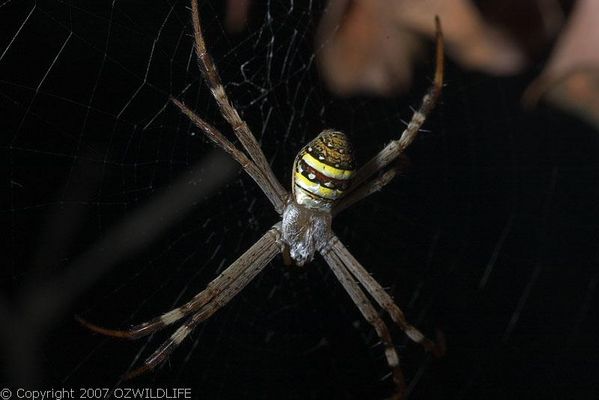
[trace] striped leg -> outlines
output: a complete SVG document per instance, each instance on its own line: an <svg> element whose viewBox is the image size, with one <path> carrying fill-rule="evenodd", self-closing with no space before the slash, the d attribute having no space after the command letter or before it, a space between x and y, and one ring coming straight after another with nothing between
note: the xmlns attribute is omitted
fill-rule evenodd
<svg viewBox="0 0 599 400"><path fill-rule="evenodd" d="M352 274L368 292L382 308L388 312L392 319L406 334L411 340L422 345L426 350L431 352L436 356L441 356L445 351L443 343L438 345L426 337L417 329L409 323L400 308L396 305L391 297L384 289L364 268L352 255L335 235L329 242L330 252L336 255Z"/></svg>
<svg viewBox="0 0 599 400"><path fill-rule="evenodd" d="M280 236L279 227L275 226L264 235L215 279L209 283L206 289L197 294L187 303L151 320L134 326L127 330L114 330L101 327L77 317L78 321L87 328L93 331L104 335L128 339L135 339L146 336L178 321L183 318L196 312L214 301L233 287L237 287L239 280L243 281L244 277L264 267L280 250L279 240Z"/></svg>
<svg viewBox="0 0 599 400"><path fill-rule="evenodd" d="M403 153L408 146L413 142L426 118L435 105L440 95L442 89L444 69L444 44L439 17L436 17L436 67L434 80L433 84L424 97L419 110L415 112L411 120L399 139L391 142L380 152L357 171L353 179L352 190L357 188L372 175L386 166Z"/></svg>
<svg viewBox="0 0 599 400"><path fill-rule="evenodd" d="M270 241L270 245L262 248L259 258L255 260L253 264L239 275L236 280L208 302L202 307L196 310L195 314L188 318L186 322L173 333L169 339L165 342L149 357L146 360L142 366L128 373L125 377L127 379L137 376L151 370L167 359L178 346L191 332L197 325L210 317L217 311L224 306L252 281L280 251L280 247L276 240Z"/></svg>
<svg viewBox="0 0 599 400"><path fill-rule="evenodd" d="M403 375L399 366L399 358L391 339L390 333L387 327L373 306L359 286L354 282L353 278L338 255L331 251L324 249L321 254L337 278L348 293L353 301L364 317L374 328L385 348L385 356L388 364L392 371L392 375L396 390L393 399L401 399L405 391L405 383Z"/></svg>
<svg viewBox="0 0 599 400"><path fill-rule="evenodd" d="M390 182L398 174L402 174L409 163L405 154L400 154L397 165L395 165L387 170L376 178L367 182L355 189L335 203L333 210L333 216L335 216L344 210L350 207L357 202L380 190Z"/></svg>
<svg viewBox="0 0 599 400"><path fill-rule="evenodd" d="M263 191L278 213L282 214L288 194L285 192L282 198L281 193L277 193L267 178L264 171L260 168L232 143L219 131L196 114L183 103L173 98L172 101L198 128L202 130L204 134L218 146L234 158Z"/></svg>
<svg viewBox="0 0 599 400"><path fill-rule="evenodd" d="M275 176L269 164L256 139L250 130L246 122L242 120L237 111L232 105L226 93L213 60L207 51L201 27L199 15L199 9L197 0L191 0L192 12L192 19L194 30L195 46L201 72L217 103L223 116L232 128L236 136L240 141L247 152L256 165L263 173L270 185L272 190L283 204L287 198L287 193ZM276 210L282 213L282 207L281 210Z"/></svg>

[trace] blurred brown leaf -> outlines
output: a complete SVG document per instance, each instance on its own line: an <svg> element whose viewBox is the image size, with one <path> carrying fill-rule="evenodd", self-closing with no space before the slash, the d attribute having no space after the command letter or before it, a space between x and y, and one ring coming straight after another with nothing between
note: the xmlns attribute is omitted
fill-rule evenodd
<svg viewBox="0 0 599 400"><path fill-rule="evenodd" d="M440 16L448 52L453 59L467 67L498 75L516 73L526 64L525 54L513 40L501 30L484 21L478 9L468 0L386 0L331 0L325 10L317 36L317 46L321 71L333 92L344 95L361 92L387 95L405 89L409 84L415 59L422 45L421 36L434 37L434 15Z"/></svg>
<svg viewBox="0 0 599 400"><path fill-rule="evenodd" d="M225 24L226 30L231 33L238 33L246 28L250 4L250 0L227 0L227 4Z"/></svg>
<svg viewBox="0 0 599 400"><path fill-rule="evenodd" d="M555 36L559 37L549 61L542 73L528 88L523 98L524 104L533 105L542 99L555 106L573 113L599 127L599 23L599 0L537 0L525 2L518 0L489 0L476 6L473 0L330 0L325 8L316 37L316 51L319 68L329 88L338 95L368 94L391 95L404 91L410 86L414 66L424 55L424 38L434 36L434 15L441 17L447 52L453 61L465 67L493 75L510 75L520 72L533 60L540 59ZM245 28L250 0L228 0L226 27L231 32L237 32ZM565 16L573 3L575 8L562 32Z"/></svg>
<svg viewBox="0 0 599 400"><path fill-rule="evenodd" d="M542 98L550 103L573 113L599 128L599 23L599 2L595 0L579 0L570 18L553 51L547 66L539 77L530 86L525 93L524 102L530 106Z"/></svg>

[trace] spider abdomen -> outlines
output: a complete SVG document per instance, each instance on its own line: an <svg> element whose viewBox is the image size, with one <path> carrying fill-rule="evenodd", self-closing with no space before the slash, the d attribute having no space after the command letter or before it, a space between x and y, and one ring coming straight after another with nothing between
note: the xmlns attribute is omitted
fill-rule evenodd
<svg viewBox="0 0 599 400"><path fill-rule="evenodd" d="M351 179L355 170L352 147L346 135L341 132L332 130L326 130L321 133L298 153L294 165L292 187L296 202L309 208L323 210L330 210L337 199L341 198L350 185Z"/></svg>

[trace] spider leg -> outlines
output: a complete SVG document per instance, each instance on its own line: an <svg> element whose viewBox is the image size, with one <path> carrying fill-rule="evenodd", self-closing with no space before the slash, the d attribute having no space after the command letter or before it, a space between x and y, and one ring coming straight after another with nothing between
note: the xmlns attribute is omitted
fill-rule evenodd
<svg viewBox="0 0 599 400"><path fill-rule="evenodd" d="M123 375L123 379L128 380L148 372L167 359L176 348L193 329L196 325L196 324L191 316L187 321L174 332L169 339L162 343L154 353L144 361L143 365Z"/></svg>
<svg viewBox="0 0 599 400"><path fill-rule="evenodd" d="M168 340L163 343L152 355L147 358L142 366L132 371L125 375L125 379L130 379L151 370L168 358L178 346L191 332L198 324L209 318L217 311L224 306L252 281L281 250L278 240L278 231L277 238L271 238L270 242L260 250L258 258L238 276L236 280L200 308L195 308L195 314L188 318L186 322L175 331Z"/></svg>
<svg viewBox="0 0 599 400"><path fill-rule="evenodd" d="M406 334L411 340L422 345L426 350L431 352L438 357L444 354L445 347L443 342L436 344L431 340L427 338L416 328L409 323L401 310L394 302L392 298L384 289L364 268L353 256L349 251L335 235L329 242L330 252L336 255L350 272L360 283L380 306L388 312L391 318Z"/></svg>
<svg viewBox="0 0 599 400"><path fill-rule="evenodd" d="M176 322L185 317L196 312L215 301L222 296L237 288L240 282L246 284L247 276L260 271L280 250L279 238L280 236L278 224L264 235L215 279L209 283L205 289L194 296L189 302L158 317L134 326L127 330L114 330L101 327L77 317L76 318L83 326L97 333L108 336L129 339L135 339L146 336Z"/></svg>
<svg viewBox="0 0 599 400"><path fill-rule="evenodd" d="M223 86L218 72L213 60L207 51L204 38L201 27L199 13L199 9L197 0L191 0L192 12L192 20L194 29L195 47L199 66L204 78L214 97L218 105L223 116L232 128L236 136L240 141L252 160L263 173L279 200L284 203L287 198L287 192L276 178L270 166L255 137L252 133L246 122L242 120L237 111L230 101Z"/></svg>
<svg viewBox="0 0 599 400"><path fill-rule="evenodd" d="M171 100L209 139L235 159L248 174L259 186L273 205L278 213L282 214L287 196L287 192L282 199L276 189L267 178L264 171L260 168L232 143L219 131L196 114L183 103L176 99L172 98Z"/></svg>
<svg viewBox="0 0 599 400"><path fill-rule="evenodd" d="M355 282L353 278L338 255L326 249L319 251L335 275L347 292L363 316L374 328L385 348L385 356L388 364L392 371L392 376L396 389L396 393L393 398L396 399L402 399L405 392L405 382L403 374L399 366L399 358L392 341L390 333L386 325L379 315L374 307L365 294Z"/></svg>
<svg viewBox="0 0 599 400"><path fill-rule="evenodd" d="M444 70L444 44L440 21L437 16L435 20L436 26L436 64L435 75L433 84L429 89L423 98L421 106L413 115L411 120L399 139L391 142L382 150L357 171L352 181L352 186L348 193L359 186L372 175L386 166L403 153L408 146L412 143L418 134L419 130L429 113L434 108L442 90Z"/></svg>
<svg viewBox="0 0 599 400"><path fill-rule="evenodd" d="M405 153L398 156L400 162L390 168L382 174L372 180L367 182L351 191L348 195L343 197L334 205L333 212L333 216L335 216L344 210L350 207L357 202L380 190L390 182L398 174L402 174L406 165L408 164Z"/></svg>

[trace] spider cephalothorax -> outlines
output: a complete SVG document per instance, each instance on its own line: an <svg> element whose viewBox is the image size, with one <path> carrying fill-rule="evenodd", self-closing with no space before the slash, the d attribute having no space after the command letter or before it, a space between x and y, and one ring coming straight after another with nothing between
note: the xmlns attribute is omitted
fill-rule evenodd
<svg viewBox="0 0 599 400"><path fill-rule="evenodd" d="M311 260L316 252L321 255L364 317L373 327L381 340L396 390L393 399L399 399L405 391L403 375L399 366L399 359L387 327L371 301L375 301L410 338L435 354L441 354L443 347L434 344L407 321L403 313L384 289L353 256L331 229L331 220L334 215L385 186L399 170L393 163L413 141L425 119L434 106L440 94L443 80L443 45L440 23L437 18L437 65L434 82L400 138L393 141L354 173L354 162L350 143L343 133L332 130L325 130L300 151L294 162L291 195L278 181L256 139L229 100L213 61L208 54L201 29L197 0L191 0L196 52L202 73L221 111L243 148L238 148L219 131L178 100L171 100L203 133L234 158L262 190L282 219L277 223L201 291L186 303L168 312L125 330L107 329L79 319L85 326L99 333L116 337L134 339L146 336L184 319L182 325L141 366L127 374L131 377L150 370L168 358L171 353L197 325L208 318L232 299L262 271L281 251L299 266Z"/></svg>

